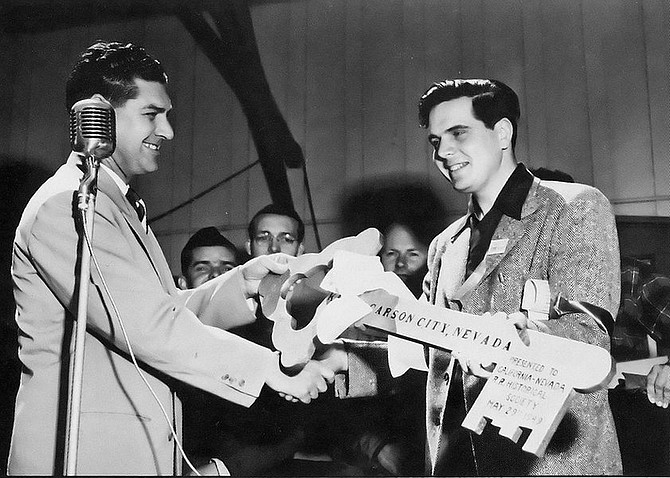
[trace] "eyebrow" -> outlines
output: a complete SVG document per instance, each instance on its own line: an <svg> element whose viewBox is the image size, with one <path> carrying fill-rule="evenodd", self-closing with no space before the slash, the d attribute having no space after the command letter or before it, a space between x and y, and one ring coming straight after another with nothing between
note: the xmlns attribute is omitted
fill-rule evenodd
<svg viewBox="0 0 670 478"><path fill-rule="evenodd" d="M236 264L236 261L233 260L229 261L218 261L200 260L202 261L197 261L192 264L192 266L202 265L200 264L208 265L213 263L230 264Z"/></svg>
<svg viewBox="0 0 670 478"><path fill-rule="evenodd" d="M172 108L167 108L153 104L150 104L143 107L144 110L150 110L158 112L167 112L171 111Z"/></svg>
<svg viewBox="0 0 670 478"><path fill-rule="evenodd" d="M281 231L279 232L278 232L277 236L282 235L286 235L294 236L297 235L292 232L286 231ZM272 232L267 230L260 230L256 232L258 233L256 234L271 234L272 236Z"/></svg>
<svg viewBox="0 0 670 478"><path fill-rule="evenodd" d="M452 126L443 131L447 132L445 133L450 133L456 130L463 129L470 129L471 127L467 125L462 124L458 124L453 126ZM429 139L438 138L439 138L439 136L435 134L429 134Z"/></svg>

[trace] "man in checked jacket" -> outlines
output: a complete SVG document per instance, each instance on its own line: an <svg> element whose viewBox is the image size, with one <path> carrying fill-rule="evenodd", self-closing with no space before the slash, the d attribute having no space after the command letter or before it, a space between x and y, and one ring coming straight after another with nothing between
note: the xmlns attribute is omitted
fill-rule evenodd
<svg viewBox="0 0 670 478"><path fill-rule="evenodd" d="M570 313L556 320L531 320L520 310L525 282L530 279L547 281L553 298L560 294L568 299L587 302L616 315L620 293L619 247L612 208L602 192L582 184L538 180L516 159L514 149L520 112L517 94L501 81L485 79L477 80L448 80L433 84L420 99L419 110L421 125L428 129L435 165L457 191L470 195L469 213L455 222L433 240L429 252L425 292L430 303L477 315L503 311L515 324L522 339L528 340L527 328L610 349L610 337L593 319L582 313ZM484 386L486 373L474 357L459 356L456 362L450 353L430 347L427 392L427 472L434 475L553 475L622 474L621 461L616 432L605 390L575 396L542 458L522 451L520 446L501 436L489 425L480 436L469 432L459 425ZM339 369L348 370L348 394L363 394L371 376L352 352L343 360L331 358ZM344 343L344 351L354 352L354 346Z"/></svg>

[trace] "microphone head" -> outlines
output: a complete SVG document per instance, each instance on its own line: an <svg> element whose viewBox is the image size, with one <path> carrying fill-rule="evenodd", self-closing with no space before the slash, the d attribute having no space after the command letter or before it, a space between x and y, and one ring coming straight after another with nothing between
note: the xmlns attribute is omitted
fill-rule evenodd
<svg viewBox="0 0 670 478"><path fill-rule="evenodd" d="M70 111L70 142L73 151L98 160L111 156L115 148L115 113L113 107L108 103L100 99L89 98L75 102Z"/></svg>

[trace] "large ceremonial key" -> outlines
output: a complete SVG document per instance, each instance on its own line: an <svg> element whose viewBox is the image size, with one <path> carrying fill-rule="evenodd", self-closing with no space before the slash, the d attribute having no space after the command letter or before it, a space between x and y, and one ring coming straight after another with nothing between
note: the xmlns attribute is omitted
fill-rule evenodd
<svg viewBox="0 0 670 478"><path fill-rule="evenodd" d="M285 368L299 370L312 357L318 344L317 335L317 320L313 320L319 307L325 304L325 299L331 295L328 291L321 289L319 285L327 272L335 254L340 251L346 251L363 257L375 255L382 247L382 235L377 229L370 228L363 231L356 236L346 237L332 243L319 253L302 254L289 264L289 271L282 275L268 274L261 282L259 289L261 308L265 316L274 322L272 336L273 343L276 349L281 352L280 359ZM346 328L348 323L338 334Z"/></svg>
<svg viewBox="0 0 670 478"><path fill-rule="evenodd" d="M360 295L373 311L360 320L363 324L435 347L456 352L465 351L482 364L496 363L493 372L461 425L480 435L488 421L500 428L499 433L515 442L522 436L522 427L531 431L521 449L539 456L543 455L549 441L568 408L570 395L576 390L585 393L597 390L608 384L613 373L613 361L608 352L599 347L535 331L529 329L530 347L522 343L513 324L496 315L476 316L392 296L383 291L372 291Z"/></svg>
<svg viewBox="0 0 670 478"><path fill-rule="evenodd" d="M400 282L394 274L374 270L373 259L342 252L335 254L332 267L321 284L324 289L337 293L341 297L331 295L328 303L320 308L317 329L321 329L320 337L325 343L346 326L345 311L349 311L348 324L358 318L358 323L423 344L450 351L463 353L485 366L491 363L495 364L492 374L468 413L462 425L479 435L489 421L500 430L500 434L517 443L524 428L530 432L521 449L539 456L543 454L556 428L568 409L570 398L575 392L589 393L605 387L614 372L614 363L608 351L597 346L527 329L530 345L526 346L519 337L516 327L502 314L478 316L431 305L404 294L391 294L387 291L402 291ZM369 310L362 314L358 301L365 303ZM371 290L382 284L383 289Z"/></svg>
<svg viewBox="0 0 670 478"><path fill-rule="evenodd" d="M464 353L484 365L495 362L492 374L463 422L463 426L479 434L489 421L500 429L500 434L518 442L524 427L531 432L522 447L525 451L541 456L569 406L569 399L575 390L586 393L603 388L609 382L614 370L612 358L606 350L596 346L529 330L530 347L522 342L514 325L502 314L477 316L435 306L415 300L395 274L384 272L378 258L352 253L345 250L334 250L325 255L329 263L332 255L332 269L311 263L313 269L279 278L280 286L263 286L275 325L273 339L285 366L301 366L310 358L317 340L325 344L334 340L347 328L355 324L383 331L398 337L445 350ZM297 322L290 311L305 311L308 316L298 330L293 329ZM271 295L280 295L273 301Z"/></svg>

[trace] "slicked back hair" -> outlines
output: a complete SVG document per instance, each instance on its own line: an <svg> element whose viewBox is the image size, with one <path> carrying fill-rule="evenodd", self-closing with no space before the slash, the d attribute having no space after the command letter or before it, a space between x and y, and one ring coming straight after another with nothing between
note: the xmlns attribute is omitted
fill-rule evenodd
<svg viewBox="0 0 670 478"><path fill-rule="evenodd" d="M166 84L168 80L167 76L159 61L148 54L143 47L128 43L97 41L83 52L73 68L66 85L66 106L69 111L76 102L92 96L97 93L101 95L111 103L113 107L121 106L129 99L135 98L137 94L137 88L134 82L135 78Z"/></svg>
<svg viewBox="0 0 670 478"><path fill-rule="evenodd" d="M492 129L499 120L506 118L510 121L513 127L512 144L512 150L515 146L517 135L517 126L520 116L520 109L518 97L512 89L501 81L490 79L448 79L433 84L421 97L419 103L419 121L422 128L429 128L429 116L432 109L440 103L463 97L472 98L473 114L475 118L483 122L487 128Z"/></svg>

